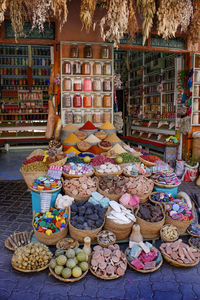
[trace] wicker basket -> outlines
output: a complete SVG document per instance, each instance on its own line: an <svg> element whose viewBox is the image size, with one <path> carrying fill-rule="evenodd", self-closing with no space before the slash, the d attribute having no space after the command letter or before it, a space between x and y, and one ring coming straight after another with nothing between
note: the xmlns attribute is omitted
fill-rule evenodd
<svg viewBox="0 0 200 300"><path fill-rule="evenodd" d="M83 131L80 131L84 134L81 136L77 135L77 131L76 130L75 134L81 141L85 140L87 137L87 133Z"/></svg>
<svg viewBox="0 0 200 300"><path fill-rule="evenodd" d="M179 184L173 185L160 184L154 181L153 181L156 186L164 188L173 188L177 187L182 183L180 182Z"/></svg>
<svg viewBox="0 0 200 300"><path fill-rule="evenodd" d="M99 148L106 152L110 150L112 147L112 145L108 147L103 147L102 144L101 146L99 142L98 144Z"/></svg>
<svg viewBox="0 0 200 300"><path fill-rule="evenodd" d="M52 269L52 268L49 267L49 270L52 275L57 279L63 282L74 282L78 281L82 279L87 275L88 271L88 270L84 272L81 276L77 278L73 278L73 277L68 279L64 279L64 278L56 274Z"/></svg>
<svg viewBox="0 0 200 300"><path fill-rule="evenodd" d="M103 140L107 137L107 133L105 131L105 134L99 135L98 136L98 132L96 132L95 135L96 137L102 140Z"/></svg>
<svg viewBox="0 0 200 300"><path fill-rule="evenodd" d="M55 162L48 165L49 167L54 166L62 167L64 164L65 166L65 164L67 161L67 157L66 157L61 160L59 160Z"/></svg>
<svg viewBox="0 0 200 300"><path fill-rule="evenodd" d="M79 247L79 245L78 241L74 240L70 238L65 238L63 239L58 241L56 245L56 248L59 249L67 250L73 248Z"/></svg>
<svg viewBox="0 0 200 300"><path fill-rule="evenodd" d="M188 242L190 246L199 252L200 252L200 249L194 246L191 241L191 238L189 238Z"/></svg>
<svg viewBox="0 0 200 300"><path fill-rule="evenodd" d="M109 243L103 243L99 240L101 232L98 234L97 235L97 243L102 247L108 247L109 245L113 245L116 241L116 236L112 231L112 233L114 237L114 241L113 241ZM103 231L109 232L111 231L104 230Z"/></svg>
<svg viewBox="0 0 200 300"><path fill-rule="evenodd" d="M11 260L12 267L16 270L24 273L28 273L39 272L44 270L48 268L49 264L48 264L45 266L41 268L33 270L26 270L18 268L18 266L14 265Z"/></svg>
<svg viewBox="0 0 200 300"><path fill-rule="evenodd" d="M179 235L178 230L176 226L174 226L174 230L175 228L177 232L177 237L173 239L169 240L171 239L168 239L164 238L163 233L163 231L166 227L173 226L172 224L166 224L161 228L160 232L160 236L162 240L162 241L166 242L170 242L168 243L176 241L179 237Z"/></svg>
<svg viewBox="0 0 200 300"><path fill-rule="evenodd" d="M21 170L23 169L20 169L20 171L23 176L24 180L29 188L30 184L31 186L31 184L36 178L45 176L47 172L45 171L41 171L29 172L25 172Z"/></svg>
<svg viewBox="0 0 200 300"><path fill-rule="evenodd" d="M44 150L42 149L38 149L34 150L28 157L26 157L27 160L33 157L34 156L35 156L39 155L44 156Z"/></svg>
<svg viewBox="0 0 200 300"><path fill-rule="evenodd" d="M65 178L78 178L84 176L89 177L93 176L94 172L94 171L91 173L78 175L74 174L75 175L69 174L68 174L63 171L62 173Z"/></svg>
<svg viewBox="0 0 200 300"><path fill-rule="evenodd" d="M99 193L103 195L105 197L109 198L111 200L118 201L124 193L118 194L111 194L107 193L100 189L99 184L97 188L97 189Z"/></svg>
<svg viewBox="0 0 200 300"><path fill-rule="evenodd" d="M168 203L169 202L164 202L156 201L152 199L152 195L157 193L159 192L152 192L150 196L149 195L149 200L153 203L155 204L160 203L163 205L167 205Z"/></svg>
<svg viewBox="0 0 200 300"><path fill-rule="evenodd" d="M171 224L177 227L179 234L179 235L183 235L186 231L188 227L189 227L193 220L193 219L189 221L185 221L175 220L170 217L171 216L166 215L165 222L167 224Z"/></svg>
<svg viewBox="0 0 200 300"><path fill-rule="evenodd" d="M125 170L124 168L123 170L123 175L127 177L134 177L141 176L139 175L134 175L128 174ZM147 177L147 178L151 176L153 174L149 173L146 175L144 174L140 174L143 176Z"/></svg>
<svg viewBox="0 0 200 300"><path fill-rule="evenodd" d="M128 260L127 258L127 262L129 266L129 267L135 271L142 273L151 273L156 271L161 267L163 263L163 259L161 259L160 263L153 269L146 269L148 270L140 269L136 269ZM125 251L126 256L127 255L128 247Z"/></svg>
<svg viewBox="0 0 200 300"><path fill-rule="evenodd" d="M194 234L189 231L189 229L187 229L187 232L190 236L195 237L200 237L200 235ZM200 228L200 225L196 224L194 225L199 228Z"/></svg>
<svg viewBox="0 0 200 300"><path fill-rule="evenodd" d="M148 239L150 239L159 238L161 229L165 223L165 213L162 205L158 203L157 206L158 204L161 208L163 213L163 218L161 221L157 222L148 222L142 219L136 215L136 224L139 224L140 226L140 230L143 237L143 238Z"/></svg>
<svg viewBox="0 0 200 300"><path fill-rule="evenodd" d="M172 265L176 267L192 267L196 266L199 262L199 259L196 259L198 260L194 263L188 264L181 263L172 259L165 254L161 251L162 255L167 262Z"/></svg>
<svg viewBox="0 0 200 300"><path fill-rule="evenodd" d="M91 142L90 144L89 142L87 147L82 147L82 142L83 141L77 143L77 145L78 149L83 152L86 152L91 146Z"/></svg>
<svg viewBox="0 0 200 300"><path fill-rule="evenodd" d="M96 277L100 279L107 280L113 280L123 276L125 275L119 276L121 275L116 275L111 277L98 275L91 269L93 268L90 268L90 272ZM127 267L127 263L126 261L126 265Z"/></svg>
<svg viewBox="0 0 200 300"><path fill-rule="evenodd" d="M19 232L15 233L16 237L16 240L19 242L14 242L14 245L12 241L13 239L13 234L8 237L5 241L4 246L8 249L12 251L14 251L19 247L24 246L31 242L31 238L32 238L33 231L29 232ZM24 234L27 237L25 238L24 239Z"/></svg>
<svg viewBox="0 0 200 300"><path fill-rule="evenodd" d="M59 190L61 190L62 186L61 184L61 186L55 189L51 190L39 190L33 189L33 188L29 186L29 189L35 192L40 193L53 193Z"/></svg>
<svg viewBox="0 0 200 300"><path fill-rule="evenodd" d="M146 166L154 166L157 164L155 163L154 163L147 161L140 157L139 158L143 164L144 163Z"/></svg>
<svg viewBox="0 0 200 300"><path fill-rule="evenodd" d="M106 174L104 173L100 173L95 170L95 175L98 177L102 177L107 175L118 176L116 175L121 175L123 171L124 170L121 170L115 173Z"/></svg>

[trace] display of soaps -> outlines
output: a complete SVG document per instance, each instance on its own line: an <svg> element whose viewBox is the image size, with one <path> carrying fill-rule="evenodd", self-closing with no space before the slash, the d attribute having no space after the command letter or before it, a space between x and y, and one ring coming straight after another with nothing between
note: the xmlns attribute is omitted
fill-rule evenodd
<svg viewBox="0 0 200 300"><path fill-rule="evenodd" d="M131 222L135 222L136 220L135 216L134 215L131 211L131 210L126 209L123 205L120 204L115 201L110 201L109 206L110 204L111 210L109 211L109 215L108 213L107 218L113 221L114 223L119 224L128 224Z"/></svg>
<svg viewBox="0 0 200 300"><path fill-rule="evenodd" d="M99 178L99 186L101 190L107 193L112 194L121 194L126 192L125 186L126 180L127 179L123 176L116 176L108 175Z"/></svg>
<svg viewBox="0 0 200 300"><path fill-rule="evenodd" d="M151 172L149 168L147 167L142 163L132 163L128 165L123 168L125 173L128 175L136 176L141 175L143 175L147 176L151 174Z"/></svg>
<svg viewBox="0 0 200 300"><path fill-rule="evenodd" d="M82 176L78 178L66 179L64 182L64 189L66 193L70 192L69 193L75 196L89 196L94 192L97 190L96 182L95 179L88 177L87 177L83 175L84 176Z"/></svg>
<svg viewBox="0 0 200 300"><path fill-rule="evenodd" d="M181 181L179 180L174 172L169 171L167 172L158 172L151 177L154 182L165 185L176 185L180 184Z"/></svg>
<svg viewBox="0 0 200 300"><path fill-rule="evenodd" d="M113 174L117 173L121 171L121 167L117 165L113 165L113 164L109 162L105 162L107 163L102 164L96 168L96 170L98 173L105 174L105 175L108 174Z"/></svg>
<svg viewBox="0 0 200 300"><path fill-rule="evenodd" d="M107 208L109 206L109 202L110 202L109 198L105 197L101 194L97 192L93 192L91 195L91 196L88 201L89 202L95 205L98 204L100 204L103 208Z"/></svg>
<svg viewBox="0 0 200 300"><path fill-rule="evenodd" d="M42 177L39 177L32 182L31 187L32 188L35 190L42 191L50 191L55 190L59 188L61 188L61 181L57 179L55 179L48 174Z"/></svg>
<svg viewBox="0 0 200 300"><path fill-rule="evenodd" d="M194 218L193 217L192 211L184 201L185 200L175 199L172 201L167 203L165 207L166 209L166 214L172 218L172 219L177 220L184 221L188 221Z"/></svg>
<svg viewBox="0 0 200 300"><path fill-rule="evenodd" d="M167 203L174 200L174 198L170 195L172 194L168 194L163 192L155 192L151 195L151 199L154 201L158 202Z"/></svg>
<svg viewBox="0 0 200 300"><path fill-rule="evenodd" d="M91 165L82 163L76 163L78 164L71 162L69 163L65 165L64 165L63 169L64 173L71 175L78 175L78 176L91 174L93 173L93 169Z"/></svg>

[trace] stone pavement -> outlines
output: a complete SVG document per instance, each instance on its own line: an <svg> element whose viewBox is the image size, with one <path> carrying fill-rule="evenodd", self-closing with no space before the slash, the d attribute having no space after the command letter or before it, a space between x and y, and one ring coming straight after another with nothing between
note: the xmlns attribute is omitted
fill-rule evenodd
<svg viewBox="0 0 200 300"><path fill-rule="evenodd" d="M86 277L82 280L74 283L63 283L49 275L48 269L38 273L22 273L17 271L12 268L11 263L12 252L4 247L4 242L7 237L15 231L23 231L32 229L31 223L32 217L31 198L24 181L0 181L0 283L0 300L97 300L95 299L104 300L124 300L128 299L135 300L189 300L200 299L200 265L194 268L182 269L176 268L164 262L162 267L157 271L151 274L143 274L133 271L128 268L125 276L119 279L111 281L106 281L95 278L92 274L88 273ZM191 183L185 184L181 185L181 190L199 192L200 189ZM128 244L120 244L121 249L124 251ZM50 249L55 251L55 248Z"/></svg>

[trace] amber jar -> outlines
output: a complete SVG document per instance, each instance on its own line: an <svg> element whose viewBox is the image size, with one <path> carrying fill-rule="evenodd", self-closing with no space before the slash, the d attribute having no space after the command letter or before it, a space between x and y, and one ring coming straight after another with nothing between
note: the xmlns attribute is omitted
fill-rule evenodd
<svg viewBox="0 0 200 300"><path fill-rule="evenodd" d="M93 91L101 91L101 80L96 78L96 79L93 80Z"/></svg>
<svg viewBox="0 0 200 300"><path fill-rule="evenodd" d="M63 74L71 74L71 66L70 62L63 62L63 69L62 67Z"/></svg>
<svg viewBox="0 0 200 300"><path fill-rule="evenodd" d="M99 111L94 111L93 118L93 123L101 123L101 112Z"/></svg>
<svg viewBox="0 0 200 300"><path fill-rule="evenodd" d="M92 47L89 45L85 45L84 50L84 57L87 58L92 58L93 56L92 51Z"/></svg>
<svg viewBox="0 0 200 300"><path fill-rule="evenodd" d="M102 46L101 49L101 58L104 59L108 59L109 57L109 47L107 46Z"/></svg>
<svg viewBox="0 0 200 300"><path fill-rule="evenodd" d="M72 82L70 78L64 78L63 81L63 90L66 91L71 91L72 89Z"/></svg>
<svg viewBox="0 0 200 300"><path fill-rule="evenodd" d="M112 69L111 64L106 62L105 64L104 62L103 69L103 75L111 75L112 73Z"/></svg>
<svg viewBox="0 0 200 300"><path fill-rule="evenodd" d="M92 106L92 96L90 95L84 95L83 100L83 107L87 108L91 108Z"/></svg>
<svg viewBox="0 0 200 300"><path fill-rule="evenodd" d="M82 99L81 95L77 94L75 96L74 94L73 101L73 107L82 107Z"/></svg>
<svg viewBox="0 0 200 300"><path fill-rule="evenodd" d="M99 94L95 95L94 94L93 101L93 106L96 108L102 108L102 99L101 95L97 95Z"/></svg>
<svg viewBox="0 0 200 300"><path fill-rule="evenodd" d="M63 108L68 108L72 106L71 100L71 96L67 94L63 95Z"/></svg>
<svg viewBox="0 0 200 300"><path fill-rule="evenodd" d="M91 73L91 66L89 62L84 62L86 63L83 63L81 68L82 70L82 74L85 75L90 75Z"/></svg>
<svg viewBox="0 0 200 300"><path fill-rule="evenodd" d="M106 79L103 81L103 91L108 92L112 91L112 82L110 80Z"/></svg>
<svg viewBox="0 0 200 300"><path fill-rule="evenodd" d="M73 85L74 91L82 91L82 83L80 78L75 78L74 80L74 84Z"/></svg>
<svg viewBox="0 0 200 300"><path fill-rule="evenodd" d="M97 62L96 61L93 65L93 75L101 75L102 73L102 67L101 63Z"/></svg>
<svg viewBox="0 0 200 300"><path fill-rule="evenodd" d="M73 58L78 58L79 53L78 46L75 44L73 44L70 49L70 57Z"/></svg>
<svg viewBox="0 0 200 300"><path fill-rule="evenodd" d="M104 95L103 98L103 107L112 107L112 99L111 95Z"/></svg>
<svg viewBox="0 0 200 300"><path fill-rule="evenodd" d="M80 75L81 73L81 63L77 61L78 62L74 62L73 67L73 74L76 75Z"/></svg>

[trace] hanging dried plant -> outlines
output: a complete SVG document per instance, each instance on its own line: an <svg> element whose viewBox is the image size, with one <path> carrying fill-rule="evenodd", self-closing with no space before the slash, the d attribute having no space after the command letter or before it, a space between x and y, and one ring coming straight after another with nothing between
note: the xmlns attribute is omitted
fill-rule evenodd
<svg viewBox="0 0 200 300"><path fill-rule="evenodd" d="M193 43L199 42L200 40L200 5L199 0L194 0L193 3L193 8L194 12L193 15L189 29L190 37Z"/></svg>
<svg viewBox="0 0 200 300"><path fill-rule="evenodd" d="M158 22L158 34L162 36L165 39L172 37L175 37L175 34L179 25L180 26L182 31L186 31L190 21L193 11L191 0L161 0L160 5L157 12Z"/></svg>
<svg viewBox="0 0 200 300"><path fill-rule="evenodd" d="M96 0L81 0L80 14L80 18L82 23L82 29L85 28L86 32L90 33L89 32L92 26L92 22L96 6L97 2Z"/></svg>
<svg viewBox="0 0 200 300"><path fill-rule="evenodd" d="M0 25L4 20L4 16L5 12L7 9L7 0L0 0Z"/></svg>
<svg viewBox="0 0 200 300"><path fill-rule="evenodd" d="M60 29L61 31L63 24L67 22L68 12L67 4L67 0L51 0L51 8L55 17L58 18L60 25Z"/></svg>
<svg viewBox="0 0 200 300"><path fill-rule="evenodd" d="M138 31L138 24L134 8L133 9L133 4L132 0L129 0L128 4L129 12L128 25L128 29L131 39L134 39L136 34Z"/></svg>
<svg viewBox="0 0 200 300"><path fill-rule="evenodd" d="M144 45L149 36L151 28L152 28L153 24L153 20L156 10L155 0L137 0L137 4L138 8L140 8L143 14L144 19L143 22L142 26L143 38L143 45Z"/></svg>
<svg viewBox="0 0 200 300"><path fill-rule="evenodd" d="M100 33L103 40L113 41L114 43L114 47L116 47L117 48L121 38L125 35L124 34L128 32L128 23L129 15L128 4L128 0L110 0L109 7L106 15L101 19L100 24Z"/></svg>
<svg viewBox="0 0 200 300"><path fill-rule="evenodd" d="M49 11L51 7L51 0L35 0L31 3L33 7L32 10L32 29L37 28L38 28L39 32L43 32L44 30L44 23L49 20L48 19L49 15Z"/></svg>
<svg viewBox="0 0 200 300"><path fill-rule="evenodd" d="M24 17L22 13L23 9L23 0L10 0L10 6L9 4L10 10L10 15L12 27L14 31L15 36L15 40L19 39L17 38L23 35L23 31Z"/></svg>

